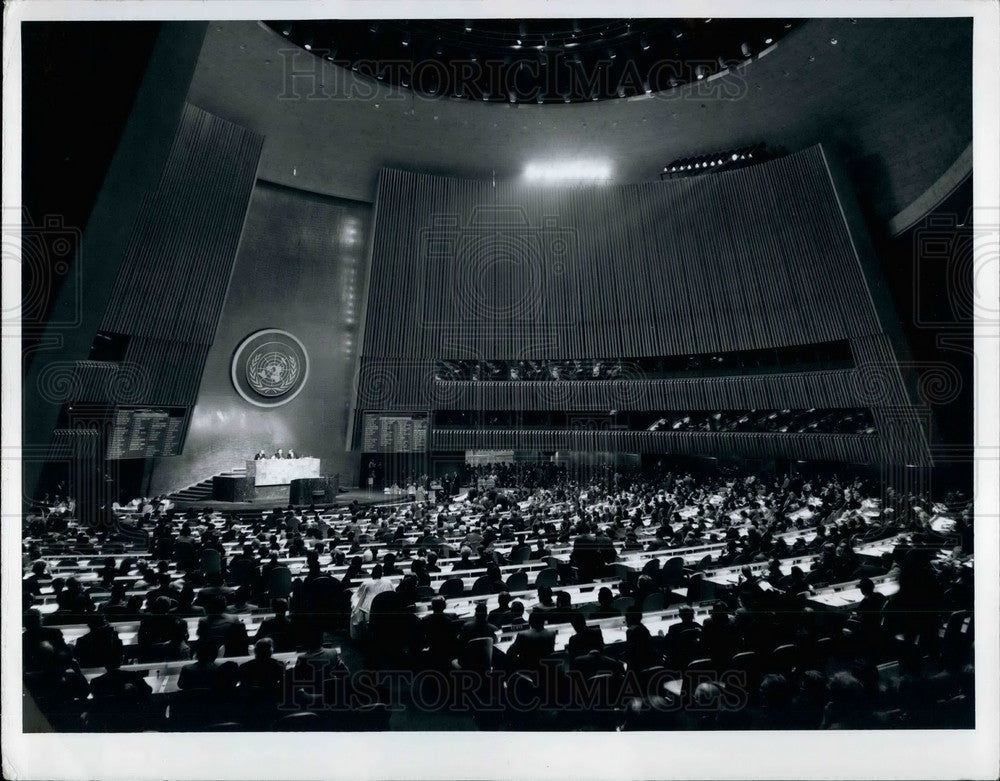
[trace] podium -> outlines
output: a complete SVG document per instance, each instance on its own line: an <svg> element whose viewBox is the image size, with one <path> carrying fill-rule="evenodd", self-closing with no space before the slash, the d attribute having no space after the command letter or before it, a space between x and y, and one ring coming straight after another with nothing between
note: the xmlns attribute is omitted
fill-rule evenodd
<svg viewBox="0 0 1000 781"><path fill-rule="evenodd" d="M217 501L247 502L264 501L284 505L289 503L308 504L317 499L322 491L323 501L331 501L338 488L330 488L332 481L321 475L321 462L319 458L310 458L246 460L246 476L216 476L213 480L213 499Z"/></svg>
<svg viewBox="0 0 1000 781"><path fill-rule="evenodd" d="M308 458L246 460L246 474L255 487L281 485L289 486L294 479L321 477L320 458Z"/></svg>

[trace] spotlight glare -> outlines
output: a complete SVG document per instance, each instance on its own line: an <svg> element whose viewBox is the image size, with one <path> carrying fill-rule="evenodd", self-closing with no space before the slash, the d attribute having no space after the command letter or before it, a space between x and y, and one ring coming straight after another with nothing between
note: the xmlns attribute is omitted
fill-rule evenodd
<svg viewBox="0 0 1000 781"><path fill-rule="evenodd" d="M526 181L541 184L550 184L562 182L605 182L611 180L611 168L609 162L596 160L563 160L547 162L532 162L525 167L523 176Z"/></svg>

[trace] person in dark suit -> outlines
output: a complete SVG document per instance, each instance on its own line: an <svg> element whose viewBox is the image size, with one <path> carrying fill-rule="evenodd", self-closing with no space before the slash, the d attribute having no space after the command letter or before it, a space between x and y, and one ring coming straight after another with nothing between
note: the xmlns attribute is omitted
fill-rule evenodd
<svg viewBox="0 0 1000 781"><path fill-rule="evenodd" d="M529 556L529 559L535 561L543 560L551 556L551 549L546 546L543 539L539 538L536 543L536 549L532 551Z"/></svg>
<svg viewBox="0 0 1000 781"><path fill-rule="evenodd" d="M498 593L498 607L488 613L488 619L489 623L500 628L510 623L511 619L510 607L511 601L511 594L505 591Z"/></svg>
<svg viewBox="0 0 1000 781"><path fill-rule="evenodd" d="M295 663L286 676L286 685L291 685L295 702L304 707L313 708L345 703L350 701L350 671L343 659L339 648L325 646L323 629L315 625L304 626L303 639L304 651L297 658Z"/></svg>
<svg viewBox="0 0 1000 781"><path fill-rule="evenodd" d="M178 616L170 614L170 600L166 596L155 599L150 607L150 612L141 618L137 638L140 659L144 661L164 661L190 658L187 642L188 636L187 624Z"/></svg>
<svg viewBox="0 0 1000 781"><path fill-rule="evenodd" d="M648 629L642 622L642 615L640 611L629 610L625 616L627 627L626 631L625 650L623 657L630 670L640 671L659 663L660 659L655 649L652 637Z"/></svg>
<svg viewBox="0 0 1000 781"><path fill-rule="evenodd" d="M725 603L717 602L713 607L711 615L704 620L702 625L701 644L711 657L722 663L729 660L735 652L738 640L735 623Z"/></svg>
<svg viewBox="0 0 1000 781"><path fill-rule="evenodd" d="M887 598L875 590L874 582L869 577L864 577L859 582L859 589L863 596L855 611L861 624L862 638L865 642L874 647L877 646L881 631L882 612L887 602Z"/></svg>
<svg viewBox="0 0 1000 781"><path fill-rule="evenodd" d="M598 592L598 608L590 614L590 619L596 620L621 616L621 611L614 606L614 598L612 590L607 587L602 587Z"/></svg>
<svg viewBox="0 0 1000 781"><path fill-rule="evenodd" d="M199 640L196 644L196 661L181 668L177 683L178 689L216 689L221 683L222 674L220 665L217 661L219 646L208 640Z"/></svg>
<svg viewBox="0 0 1000 781"><path fill-rule="evenodd" d="M197 632L199 640L204 640L219 647L225 646L225 656L235 656L246 655L249 643L245 625L236 617L226 613L226 599L222 596L217 595L207 600L206 608L207 615L199 620Z"/></svg>
<svg viewBox="0 0 1000 781"><path fill-rule="evenodd" d="M551 614L558 610L553 598L553 592L551 586L538 586L537 592L538 602L533 612L538 612L545 616L547 622L551 619Z"/></svg>
<svg viewBox="0 0 1000 781"><path fill-rule="evenodd" d="M246 662L239 667L240 686L254 688L277 698L283 685L285 665L273 658L274 644L270 637L263 637L254 643L254 659Z"/></svg>
<svg viewBox="0 0 1000 781"><path fill-rule="evenodd" d="M106 672L90 681L90 688L92 695L96 698L104 697L117 699L130 697L138 699L147 698L152 694L152 690L141 672L124 670L120 669L120 658L109 657L105 666Z"/></svg>
<svg viewBox="0 0 1000 781"><path fill-rule="evenodd" d="M39 610L33 608L25 611L23 618L24 631L22 635L22 657L25 672L33 672L41 668L41 655L40 649L43 643L47 643L54 649L61 652L67 647L61 630L53 627L46 627L42 625L42 617Z"/></svg>
<svg viewBox="0 0 1000 781"><path fill-rule="evenodd" d="M275 598L271 604L275 615L262 621L255 636L255 643L263 639L271 639L274 649L280 652L295 650L296 642L293 622L287 617L288 601L283 598Z"/></svg>
<svg viewBox="0 0 1000 781"><path fill-rule="evenodd" d="M89 668L106 666L110 662L120 662L122 657L123 645L114 627L110 625L103 614L98 613L88 617L87 622L89 631L78 638L75 644L75 657L82 668Z"/></svg>
<svg viewBox="0 0 1000 781"><path fill-rule="evenodd" d="M422 643L428 663L433 667L443 668L449 664L457 650L459 625L455 615L445 612L446 600L438 595L431 600L431 614L421 619L420 624Z"/></svg>
<svg viewBox="0 0 1000 781"><path fill-rule="evenodd" d="M488 621L487 610L487 606L485 602L481 602L476 605L474 617L463 624L460 631L461 639L465 642L481 638L490 638L495 640L499 632L499 628Z"/></svg>
<svg viewBox="0 0 1000 781"><path fill-rule="evenodd" d="M589 525L584 525L581 533L574 541L571 557L571 562L578 568L581 580L585 581L594 580L603 573L607 565L616 559L616 554L612 541L607 535L599 531L595 534Z"/></svg>
<svg viewBox="0 0 1000 781"><path fill-rule="evenodd" d="M126 587L124 583L116 582L111 587L109 599L98 607L99 612L106 616L110 621L119 620L123 620L129 613Z"/></svg>
<svg viewBox="0 0 1000 781"><path fill-rule="evenodd" d="M601 628L588 626L583 615L579 613L573 613L569 620L574 629L574 633L567 642L567 651L571 659L587 654L592 650L604 651L604 642Z"/></svg>
<svg viewBox="0 0 1000 781"><path fill-rule="evenodd" d="M688 630L696 630L700 631L701 627L694 619L694 609L689 605L684 605L678 611L680 621L671 624L667 631L666 640L666 651L671 658L675 658L682 650L682 642L681 637L682 633Z"/></svg>
<svg viewBox="0 0 1000 781"><path fill-rule="evenodd" d="M590 678L597 674L608 673L619 676L624 674L624 665L619 661L604 654L602 649L591 648L587 653L571 657L570 670L575 671L585 679Z"/></svg>
<svg viewBox="0 0 1000 781"><path fill-rule="evenodd" d="M529 628L518 634L508 652L511 669L518 670L522 669L533 670L539 669L542 661L554 653L555 645L556 631L545 627L546 613L537 609L530 614L529 621Z"/></svg>
<svg viewBox="0 0 1000 781"><path fill-rule="evenodd" d="M563 623L571 623L574 616L578 614L577 610L573 608L571 596L569 592L560 590L554 594L556 604L555 609L550 612L547 619L550 624Z"/></svg>

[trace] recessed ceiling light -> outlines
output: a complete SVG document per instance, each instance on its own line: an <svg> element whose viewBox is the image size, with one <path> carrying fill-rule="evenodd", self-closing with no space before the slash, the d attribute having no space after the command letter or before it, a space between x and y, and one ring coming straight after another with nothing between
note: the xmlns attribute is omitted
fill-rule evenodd
<svg viewBox="0 0 1000 781"><path fill-rule="evenodd" d="M773 38L769 38L766 38L764 42L767 45L769 45L773 43Z"/></svg>
<svg viewBox="0 0 1000 781"><path fill-rule="evenodd" d="M838 39L835 38L831 38L830 41L831 45L837 45L838 43Z"/></svg>
<svg viewBox="0 0 1000 781"><path fill-rule="evenodd" d="M539 162L529 163L524 170L523 176L527 181L539 183L549 183L583 181L591 181L596 182L607 181L611 179L611 168L609 163L605 161L588 159L582 160Z"/></svg>

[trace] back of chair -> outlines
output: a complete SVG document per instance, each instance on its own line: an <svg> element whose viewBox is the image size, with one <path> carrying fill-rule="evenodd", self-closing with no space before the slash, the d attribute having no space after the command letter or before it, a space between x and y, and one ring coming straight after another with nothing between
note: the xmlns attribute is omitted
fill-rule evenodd
<svg viewBox="0 0 1000 781"><path fill-rule="evenodd" d="M173 558L178 567L183 568L189 568L193 566L196 558L194 545L186 541L174 542L173 549Z"/></svg>
<svg viewBox="0 0 1000 781"><path fill-rule="evenodd" d="M464 584L462 578L456 577L445 580L441 585L439 589L439 594L447 599L461 596L464 592Z"/></svg>
<svg viewBox="0 0 1000 781"><path fill-rule="evenodd" d="M700 645L701 631L699 627L693 627L678 633L671 652L671 662L678 667L685 667L700 651Z"/></svg>
<svg viewBox="0 0 1000 781"><path fill-rule="evenodd" d="M418 586L416 589L416 596L419 601L429 601L434 597L436 592L434 590L432 586Z"/></svg>
<svg viewBox="0 0 1000 781"><path fill-rule="evenodd" d="M558 573L556 569L550 567L539 571L535 580L535 588L546 586L553 588L558 585Z"/></svg>
<svg viewBox="0 0 1000 781"><path fill-rule="evenodd" d="M619 596L613 600L613 605L618 611L624 612L632 608L635 600L629 596Z"/></svg>
<svg viewBox="0 0 1000 781"><path fill-rule="evenodd" d="M658 559L654 558L647 561L641 569L642 574L652 576L657 576L660 572L660 564Z"/></svg>
<svg viewBox="0 0 1000 781"><path fill-rule="evenodd" d="M299 711L281 717L274 722L273 729L280 732L305 732L318 731L323 728L322 720L318 714L310 711Z"/></svg>
<svg viewBox="0 0 1000 781"><path fill-rule="evenodd" d="M254 566L250 559L240 558L232 562L229 567L227 581L230 586L240 586L249 585Z"/></svg>
<svg viewBox="0 0 1000 781"><path fill-rule="evenodd" d="M510 564L524 564L530 559L531 549L530 545L522 543L515 546L512 550L509 558Z"/></svg>
<svg viewBox="0 0 1000 781"><path fill-rule="evenodd" d="M508 592L523 591L528 589L528 574L522 571L511 574L506 580L505 582Z"/></svg>
<svg viewBox="0 0 1000 781"><path fill-rule="evenodd" d="M769 666L786 676L796 669L798 665L798 659L799 653L797 645L793 644L785 644L775 648L771 655L769 662Z"/></svg>
<svg viewBox="0 0 1000 781"><path fill-rule="evenodd" d="M646 595L642 605L643 612L651 612L663 610L665 603L665 598L663 593L659 591L655 591Z"/></svg>
<svg viewBox="0 0 1000 781"><path fill-rule="evenodd" d="M757 653L753 651L746 651L737 653L732 657L731 664L733 670L743 674L745 676L747 691L756 691L759 684L760 675L759 662Z"/></svg>
<svg viewBox="0 0 1000 781"><path fill-rule="evenodd" d="M661 585L666 588L673 588L680 584L684 571L684 559L681 557L673 557L666 562L663 567L661 573Z"/></svg>
<svg viewBox="0 0 1000 781"><path fill-rule="evenodd" d="M217 575L221 573L221 556L218 550L207 548L200 551L199 567L205 575Z"/></svg>
<svg viewBox="0 0 1000 781"><path fill-rule="evenodd" d="M486 672L492 669L493 648L494 642L493 638L487 637L467 641L457 661L462 669L466 669Z"/></svg>
<svg viewBox="0 0 1000 781"><path fill-rule="evenodd" d="M717 667L716 662L710 658L698 658L689 662L685 669L689 672L706 671L714 671Z"/></svg>
<svg viewBox="0 0 1000 781"><path fill-rule="evenodd" d="M690 604L696 604L702 600L705 592L703 577L701 573L694 573L691 577L688 583L687 596L687 602Z"/></svg>
<svg viewBox="0 0 1000 781"><path fill-rule="evenodd" d="M292 580L289 568L285 566L276 566L270 570L268 577L268 595L271 600L278 598L288 598L292 590Z"/></svg>
<svg viewBox="0 0 1000 781"><path fill-rule="evenodd" d="M308 582L305 590L308 609L314 612L332 612L334 608L334 599L339 590L333 579L328 576L321 576Z"/></svg>

